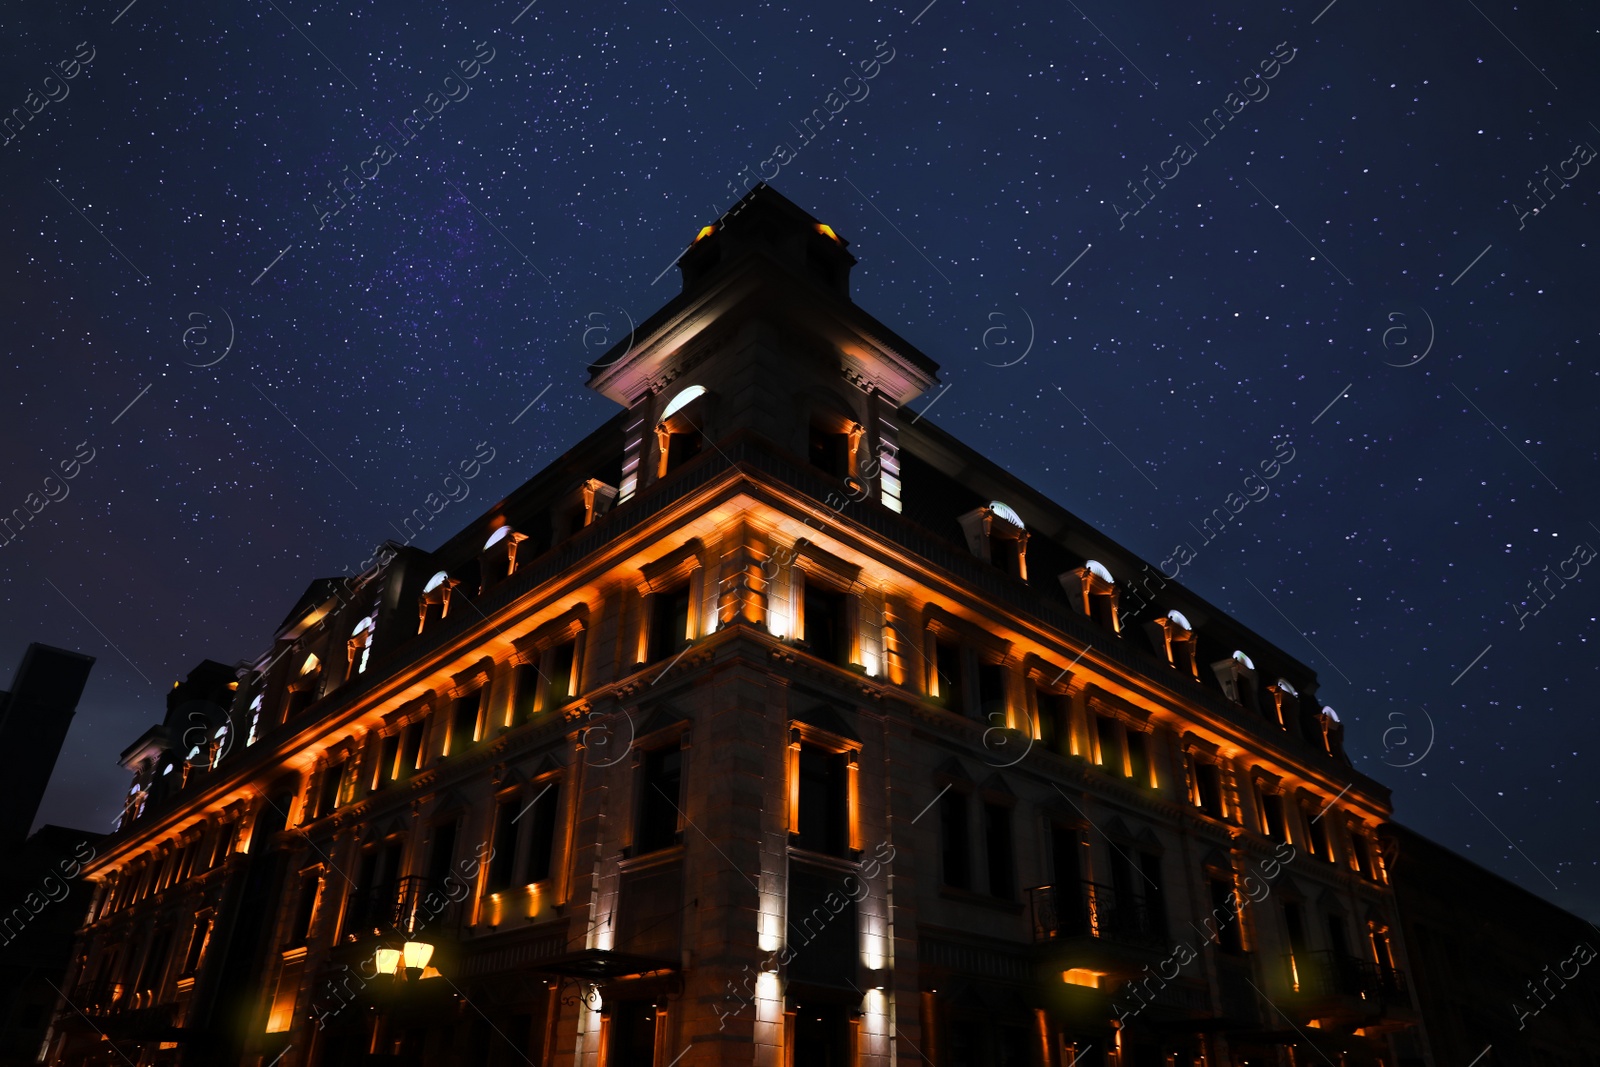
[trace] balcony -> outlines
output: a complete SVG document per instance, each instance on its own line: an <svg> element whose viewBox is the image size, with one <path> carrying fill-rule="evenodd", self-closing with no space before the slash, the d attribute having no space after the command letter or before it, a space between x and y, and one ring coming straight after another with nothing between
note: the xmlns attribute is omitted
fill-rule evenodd
<svg viewBox="0 0 1600 1067"><path fill-rule="evenodd" d="M349 898L343 925L343 933L359 936L374 932L410 935L427 928L442 935L459 931L466 911L467 895L453 901L445 886L423 877L410 876L366 890L356 889Z"/></svg>
<svg viewBox="0 0 1600 1067"><path fill-rule="evenodd" d="M1033 937L1050 966L1084 967L1110 974L1130 974L1161 957L1169 947L1164 915L1154 901L1098 883L1084 882L1073 885L1035 887L1028 890Z"/></svg>
<svg viewBox="0 0 1600 1067"><path fill-rule="evenodd" d="M1403 972L1339 952L1317 951L1296 953L1285 957L1289 993L1286 999L1292 1013L1309 1018L1326 1019L1369 1026L1380 1025L1383 1019L1393 1019L1397 1012L1409 1019L1411 1014L1411 1000Z"/></svg>

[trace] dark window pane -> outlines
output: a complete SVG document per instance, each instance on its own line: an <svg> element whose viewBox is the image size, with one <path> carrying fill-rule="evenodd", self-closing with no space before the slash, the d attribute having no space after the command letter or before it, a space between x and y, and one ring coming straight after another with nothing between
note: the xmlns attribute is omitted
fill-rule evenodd
<svg viewBox="0 0 1600 1067"><path fill-rule="evenodd" d="M699 430L693 429L686 432L674 432L669 435L666 470L671 471L701 452L703 445L703 436Z"/></svg>
<svg viewBox="0 0 1600 1067"><path fill-rule="evenodd" d="M381 789L394 779L398 756L400 738L398 734L393 734L382 739L377 777L376 788Z"/></svg>
<svg viewBox="0 0 1600 1067"><path fill-rule="evenodd" d="M1150 785L1149 771L1148 738L1144 733L1132 730L1125 730L1127 746L1128 762L1132 778L1137 785L1146 786Z"/></svg>
<svg viewBox="0 0 1600 1067"><path fill-rule="evenodd" d="M548 672L549 685L546 709L565 706L571 700L575 688L573 675L575 664L575 642L569 641L551 650Z"/></svg>
<svg viewBox="0 0 1600 1067"><path fill-rule="evenodd" d="M810 431L809 449L808 453L811 464L831 475L842 478L848 473L847 459L849 438L846 434L825 432L813 425Z"/></svg>
<svg viewBox="0 0 1600 1067"><path fill-rule="evenodd" d="M530 884L546 880L551 874L556 831L559 787L552 783L540 793L526 816L531 822L528 867L525 880Z"/></svg>
<svg viewBox="0 0 1600 1067"><path fill-rule="evenodd" d="M848 810L847 758L845 754L829 752L811 745L803 745L799 757L799 828L795 842L798 847L837 856L845 855L848 845Z"/></svg>
<svg viewBox="0 0 1600 1067"><path fill-rule="evenodd" d="M988 804L984 808L986 835L986 851L990 895L1011 900L1015 895L1014 855L1010 808L1001 805Z"/></svg>
<svg viewBox="0 0 1600 1067"><path fill-rule="evenodd" d="M513 724L518 725L530 721L533 717L540 680L540 673L536 663L523 663L515 669L513 705Z"/></svg>
<svg viewBox="0 0 1600 1067"><path fill-rule="evenodd" d="M806 580L805 584L803 608L805 631L804 639L812 654L828 662L841 665L845 664L850 652L846 622L846 596Z"/></svg>
<svg viewBox="0 0 1600 1067"><path fill-rule="evenodd" d="M475 734L483 691L479 689L458 699L453 710L450 746L450 754L455 755L467 750L476 742Z"/></svg>
<svg viewBox="0 0 1600 1067"><path fill-rule="evenodd" d="M1095 721L1100 765L1109 772L1120 775L1123 771L1123 763L1121 747L1117 732L1115 719L1097 715Z"/></svg>
<svg viewBox="0 0 1600 1067"><path fill-rule="evenodd" d="M516 862L518 818L522 803L517 799L500 804L497 809L488 877L488 889L493 892L505 891L512 885Z"/></svg>
<svg viewBox="0 0 1600 1067"><path fill-rule="evenodd" d="M977 670L977 681L979 694L979 713L984 720L992 725L1004 725L1006 709L1006 673L1003 665L991 663L979 663Z"/></svg>
<svg viewBox="0 0 1600 1067"><path fill-rule="evenodd" d="M949 790L941 797L940 806L943 869L944 884L952 887L966 889L971 886L969 839L967 820L967 799L965 795Z"/></svg>
<svg viewBox="0 0 1600 1067"><path fill-rule="evenodd" d="M935 645L935 668L937 675L938 703L949 710L960 713L964 709L963 693L962 650L957 644L938 640Z"/></svg>
<svg viewBox="0 0 1600 1067"><path fill-rule="evenodd" d="M675 588L654 594L652 598L652 613L650 637L650 663L678 654L688 643L687 632L690 613L690 588L686 583Z"/></svg>
<svg viewBox="0 0 1600 1067"><path fill-rule="evenodd" d="M635 843L637 852L644 853L668 847L677 842L678 820L682 759L682 749L675 747L651 751L644 756L639 803L639 819Z"/></svg>

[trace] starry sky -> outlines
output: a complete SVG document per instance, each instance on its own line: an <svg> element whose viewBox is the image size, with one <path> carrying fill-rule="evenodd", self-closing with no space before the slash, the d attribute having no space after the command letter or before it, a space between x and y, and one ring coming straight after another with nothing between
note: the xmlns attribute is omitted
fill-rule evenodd
<svg viewBox="0 0 1600 1067"><path fill-rule="evenodd" d="M784 6L700 1L325 4L304 0L11 5L0 46L0 197L0 512L32 515L0 548L0 673L37 640L98 656L40 820L109 829L127 785L116 755L163 712L165 690L199 660L254 658L311 578L355 571L456 464L487 442L496 458L418 543L431 548L613 413L582 385L587 363L678 291L675 256L759 174L853 243L855 300L941 363L943 383L912 406L1153 562L1193 547L1179 579L1316 668L1357 766L1393 788L1398 818L1533 891L1600 919L1595 770L1600 508L1581 503L1596 492L1594 270L1599 8L1484 0L1283 4L856 2ZM1295 458L1213 541L1196 530L1284 440ZM819 106L830 118L808 142L798 125Z"/></svg>

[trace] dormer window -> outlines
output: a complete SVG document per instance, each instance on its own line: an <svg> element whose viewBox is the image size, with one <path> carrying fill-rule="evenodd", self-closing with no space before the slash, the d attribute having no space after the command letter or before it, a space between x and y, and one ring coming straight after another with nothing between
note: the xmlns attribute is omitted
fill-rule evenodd
<svg viewBox="0 0 1600 1067"><path fill-rule="evenodd" d="M509 525L501 525L492 532L485 542L481 553L480 566L482 577L482 586L485 590L515 573L517 555L520 544L527 539L527 535L515 532Z"/></svg>
<svg viewBox="0 0 1600 1067"><path fill-rule="evenodd" d="M1083 567L1063 573L1059 579L1064 589L1085 614L1116 632L1121 632L1119 615L1120 591L1110 571L1098 561L1088 559Z"/></svg>
<svg viewBox="0 0 1600 1067"><path fill-rule="evenodd" d="M1166 616L1146 625L1145 630L1150 637L1157 653L1163 657L1170 665L1189 674L1198 679L1197 655L1198 643L1190 621L1179 611L1171 609Z"/></svg>
<svg viewBox="0 0 1600 1067"><path fill-rule="evenodd" d="M664 476L701 452L704 442L704 398L708 393L703 386L689 386L676 394L663 410L656 428L658 448L658 476Z"/></svg>
<svg viewBox="0 0 1600 1067"><path fill-rule="evenodd" d="M1323 746L1330 755L1342 755L1342 745L1343 725L1337 713L1330 707L1323 706L1318 717L1318 722L1321 729Z"/></svg>
<svg viewBox="0 0 1600 1067"><path fill-rule="evenodd" d="M249 730L246 741L247 747L256 743L259 738L259 729L264 703L264 694L258 693L253 699L249 708L251 714Z"/></svg>
<svg viewBox="0 0 1600 1067"><path fill-rule="evenodd" d="M1273 711L1278 723L1282 728L1287 729L1289 724L1298 715L1298 692L1286 679L1280 678L1268 688L1273 700Z"/></svg>
<svg viewBox="0 0 1600 1067"><path fill-rule="evenodd" d="M961 516L959 520L967 539L968 546L975 556L993 564L1010 575L1027 580L1026 549L1028 534L1022 519L1011 507L1000 501L992 501L987 505Z"/></svg>
<svg viewBox="0 0 1600 1067"><path fill-rule="evenodd" d="M346 669L351 676L364 672L367 666L371 645L375 630L375 620L370 616L361 620L354 629L347 643L347 654L349 662Z"/></svg>
<svg viewBox="0 0 1600 1067"><path fill-rule="evenodd" d="M1253 710L1257 707L1257 688L1258 684L1253 662L1245 652L1236 650L1229 659L1212 663L1211 667L1226 698L1246 708Z"/></svg>
<svg viewBox="0 0 1600 1067"><path fill-rule="evenodd" d="M317 699L321 676L321 662L315 653L308 653L296 674L295 678L288 683L289 696L284 716L286 720L294 717Z"/></svg>
<svg viewBox="0 0 1600 1067"><path fill-rule="evenodd" d="M225 722L216 728L213 734L212 742L212 751L210 761L210 767L214 770L229 749L230 724Z"/></svg>
<svg viewBox="0 0 1600 1067"><path fill-rule="evenodd" d="M453 590L461 583L456 579L450 578L446 571L438 571L425 584L418 601L419 611L419 622L418 633L422 632L427 618L428 608L436 604L441 607L440 618L447 617L449 604Z"/></svg>
<svg viewBox="0 0 1600 1067"><path fill-rule="evenodd" d="M849 417L826 409L812 413L808 441L808 459L813 466L836 478L852 478L858 475L858 452L866 429Z"/></svg>

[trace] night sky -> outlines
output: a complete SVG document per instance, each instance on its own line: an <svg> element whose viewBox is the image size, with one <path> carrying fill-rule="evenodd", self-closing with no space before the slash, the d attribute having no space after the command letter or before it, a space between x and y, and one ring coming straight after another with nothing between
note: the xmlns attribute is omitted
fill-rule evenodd
<svg viewBox="0 0 1600 1067"><path fill-rule="evenodd" d="M853 243L853 299L940 362L944 384L912 406L1153 562L1193 547L1179 579L1315 668L1357 766L1393 788L1398 818L1533 891L1600 919L1595 771L1600 515L1596 493L1595 267L1600 9L1560 3L1244 4L1206 13L1189 4L735 4L707 2L326 5L300 0L10 5L0 46L0 107L14 117L0 149L0 514L45 505L0 551L0 686L30 640L98 657L40 820L109 830L128 782L116 755L163 712L165 690L199 660L254 658L311 578L353 572L481 441L495 458L418 542L430 549L610 416L612 405L583 388L586 364L679 290L674 257L759 174ZM1287 438L1294 459L1210 544L1195 530ZM832 116L807 143L799 125L818 106Z"/></svg>

